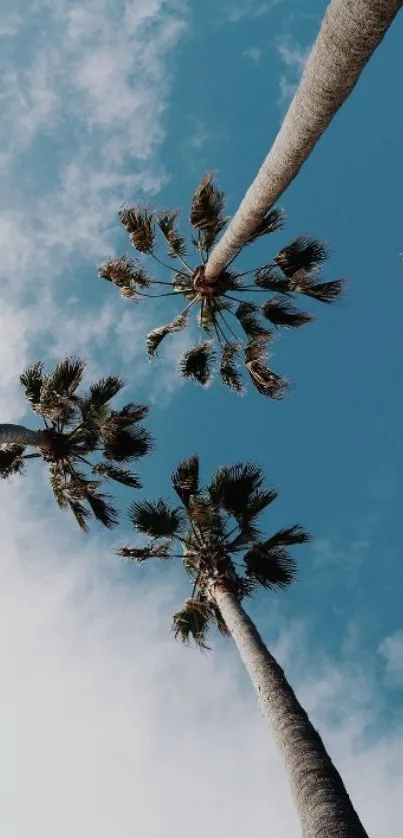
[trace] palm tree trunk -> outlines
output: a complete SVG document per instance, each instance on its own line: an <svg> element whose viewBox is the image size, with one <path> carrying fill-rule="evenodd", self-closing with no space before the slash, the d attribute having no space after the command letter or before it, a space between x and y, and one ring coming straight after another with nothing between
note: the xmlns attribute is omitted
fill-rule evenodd
<svg viewBox="0 0 403 838"><path fill-rule="evenodd" d="M255 626L233 594L221 584L215 584L213 596L222 616L237 646L243 662L255 689L261 709L269 724L274 738L286 766L294 800L301 822L304 838L368 838L348 795L342 780L325 749L322 740L299 703L281 668L264 644Z"/></svg>
<svg viewBox="0 0 403 838"><path fill-rule="evenodd" d="M213 250L206 265L206 277L211 280L217 278L229 261L236 255L253 232L266 212L277 200L295 177L337 111L345 101L357 82L361 73L403 4L403 0L330 0L319 34L308 58L302 78L275 141L260 170L241 203L236 214L222 238Z"/></svg>
<svg viewBox="0 0 403 838"><path fill-rule="evenodd" d="M43 442L43 431L37 431L31 430L23 426L14 424L0 424L0 445L7 445L16 444L24 446L40 446Z"/></svg>

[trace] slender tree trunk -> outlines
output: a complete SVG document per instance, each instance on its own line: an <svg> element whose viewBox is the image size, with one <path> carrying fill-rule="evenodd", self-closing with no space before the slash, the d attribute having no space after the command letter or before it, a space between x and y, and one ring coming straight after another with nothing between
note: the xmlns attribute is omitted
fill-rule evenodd
<svg viewBox="0 0 403 838"><path fill-rule="evenodd" d="M286 766L294 800L302 826L304 838L368 838L348 795L342 780L326 751L318 732L313 727L305 711L299 703L281 668L264 644L255 626L233 594L222 585L216 583L213 596L225 622L239 650L242 660L254 686L261 709L269 724L274 738Z"/></svg>
<svg viewBox="0 0 403 838"><path fill-rule="evenodd" d="M254 181L248 190L227 230L212 252L206 266L206 277L211 280L216 278L253 232L266 212L277 200L295 177L323 133L356 84L361 73L403 4L403 0L330 0L319 34L308 58L302 78L275 141Z"/></svg>
<svg viewBox="0 0 403 838"><path fill-rule="evenodd" d="M16 444L24 446L38 446L42 444L44 440L43 431L38 431L31 430L23 426L14 424L0 424L0 445L5 445Z"/></svg>

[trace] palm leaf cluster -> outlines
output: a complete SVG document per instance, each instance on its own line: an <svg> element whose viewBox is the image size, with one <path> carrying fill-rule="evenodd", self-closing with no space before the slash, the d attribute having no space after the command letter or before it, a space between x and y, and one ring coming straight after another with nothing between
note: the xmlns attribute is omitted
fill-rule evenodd
<svg viewBox="0 0 403 838"><path fill-rule="evenodd" d="M141 488L141 483L127 465L149 453L152 445L151 437L141 422L149 412L147 407L130 403L117 410L112 409L110 403L123 389L124 383L121 377L110 375L92 384L87 392L78 393L85 369L84 361L74 358L64 358L50 373L46 374L42 362L36 363L21 374L20 379L31 409L43 419L43 428L37 453L26 455L24 447L13 445L0 449L0 476L4 478L23 472L28 460L40 456L48 465L51 486L59 506L70 509L83 530L88 530L88 520L91 515L109 529L118 523L117 511L111 500L111 496L100 491L105 481L112 481L134 488Z"/></svg>
<svg viewBox="0 0 403 838"><path fill-rule="evenodd" d="M183 296L186 306L173 320L153 330L147 337L148 356L154 358L165 336L185 329L189 325L191 312L197 312L198 324L204 334L204 339L184 354L180 362L180 374L203 385L208 384L216 366L224 385L239 394L243 391L242 365L260 394L277 399L282 398L287 386L286 381L266 365L276 331L285 328L297 328L311 322L313 318L294 305L295 296L300 295L326 303L332 303L342 292L343 283L340 279L326 282L319 281L318 272L328 256L325 247L312 239L301 236L277 253L272 262L245 272L239 272L231 262L213 284L207 282L205 268L211 249L227 223L224 194L216 186L212 174L205 174L193 197L189 219L193 229L191 244L196 256L195 264L190 264L187 253L188 247L177 226L178 212L173 210L161 214L144 207L125 207L119 212L120 219L142 261L126 256L111 259L98 269L99 276L115 284L124 297L138 301L146 297ZM284 221L284 212L276 208L268 212L245 246L252 244L259 238L281 229ZM143 263L146 256L173 272L170 280L157 280L147 273ZM165 242L171 264L162 261L157 253L159 233Z"/></svg>
<svg viewBox="0 0 403 838"><path fill-rule="evenodd" d="M199 482L199 459L195 455L179 465L172 477L173 488L180 501L180 506L171 506L163 500L134 503L130 510L131 521L137 531L148 539L146 545L138 547L124 546L118 551L122 557L137 562L155 558L162 560L179 557L193 584L192 595L174 616L173 629L176 636L184 641L193 638L199 646L204 647L208 629L214 624L225 635L227 630L214 600L214 584L223 584L240 600L252 595L257 587L269 589L289 587L296 575L296 564L289 551L290 546L307 542L310 536L298 525L280 530L266 539L259 528L259 518L277 496L276 490L265 487L261 469L251 463L219 468L209 486L202 489Z"/></svg>

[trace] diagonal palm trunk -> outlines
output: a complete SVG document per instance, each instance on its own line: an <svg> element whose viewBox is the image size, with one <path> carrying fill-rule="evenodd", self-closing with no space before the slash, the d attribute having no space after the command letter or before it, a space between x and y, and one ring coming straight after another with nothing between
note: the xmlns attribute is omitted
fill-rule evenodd
<svg viewBox="0 0 403 838"><path fill-rule="evenodd" d="M339 109L355 86L361 73L403 4L403 0L331 0L327 10L318 36L307 61L302 78L275 141L254 181L248 190L227 230L212 252L206 266L206 277L211 280L217 277L228 263L239 251L256 228L263 216L290 184Z"/></svg>
<svg viewBox="0 0 403 838"><path fill-rule="evenodd" d="M43 442L44 438L43 431L37 431L31 430L23 426L14 424L0 424L0 445L7 445L16 444L24 446L40 446Z"/></svg>
<svg viewBox="0 0 403 838"><path fill-rule="evenodd" d="M270 726L275 741L284 761L288 775L294 800L302 826L304 838L369 838L351 802L342 780L326 751L318 732L313 727L305 711L299 703L281 668L264 644L255 626L233 594L222 585L216 583L213 595L216 603L237 647L255 689L261 709Z"/></svg>

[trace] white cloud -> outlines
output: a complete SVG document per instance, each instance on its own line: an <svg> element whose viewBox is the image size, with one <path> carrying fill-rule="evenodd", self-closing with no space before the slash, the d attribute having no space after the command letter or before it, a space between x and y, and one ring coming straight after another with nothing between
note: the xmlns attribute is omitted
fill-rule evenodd
<svg viewBox="0 0 403 838"><path fill-rule="evenodd" d="M280 77L279 85L280 89L279 103L283 105L289 101L295 93L309 53L310 47L303 48L294 38L288 35L278 40L277 45L277 51L285 70Z"/></svg>
<svg viewBox="0 0 403 838"><path fill-rule="evenodd" d="M226 14L228 22L233 23L237 23L246 18L259 18L271 11L278 3L288 2L288 0L263 0L263 2L256 2L256 0L242 0L241 2L233 3L226 10Z"/></svg>
<svg viewBox="0 0 403 838"><path fill-rule="evenodd" d="M393 634L385 638L381 644L379 650L380 654L384 661L386 673L394 683L403 683L403 630L398 630Z"/></svg>
<svg viewBox="0 0 403 838"><path fill-rule="evenodd" d="M12 37L16 35L21 25L23 20L22 16L18 13L11 11L5 10L2 14L0 21L0 37Z"/></svg>
<svg viewBox="0 0 403 838"><path fill-rule="evenodd" d="M0 654L2 681L0 716L2 748L0 754L1 826L8 838L20 838L28 832L35 838L97 835L124 838L139 833L145 838L174 835L191 824L194 838L231 833L235 838L257 834L270 822L274 838L289 838L300 833L283 770L231 643L220 643L217 651L205 656L177 645L169 633L170 616L186 593L175 573L158 565L151 577L143 567L128 571L114 559L108 541L77 536L73 522L39 498L33 478L25 484L0 485L0 523L2 538L0 573ZM371 682L358 666L351 668L302 653L294 634L278 645L281 661L285 663L337 763L371 836L398 838L401 830L401 795L403 755L403 731L376 736L369 732L376 718L377 698Z"/></svg>
<svg viewBox="0 0 403 838"><path fill-rule="evenodd" d="M250 61L256 65L260 64L261 56L261 49L255 46L253 46L243 51L243 56L250 60Z"/></svg>
<svg viewBox="0 0 403 838"><path fill-rule="evenodd" d="M23 345L29 341L31 354L44 345L50 354L63 347L89 354L92 364L104 338L113 340L121 321L121 305L110 305L102 283L96 279L96 265L113 253L118 207L126 201L155 195L168 178L158 158L158 149L164 137L164 114L169 102L170 78L166 61L180 38L186 22L186 4L175 0L120 0L112 5L106 0L87 0L83 3L37 1L28 12L23 3L25 34L30 34L29 48L19 50L19 65L5 52L0 61L3 71L0 86L3 132L0 136L0 183L5 209L0 214L0 279L7 304L21 313L19 321L27 324ZM88 293L83 278L91 273L99 293L99 304L91 300L91 315L88 311ZM153 392L160 375L168 370L157 366L151 385ZM163 381L167 392L175 386L173 373ZM24 354L16 346L15 363L8 368L14 370ZM139 360L144 347L137 344L134 349ZM76 306L64 298L79 297ZM9 387L8 373L3 386Z"/></svg>

